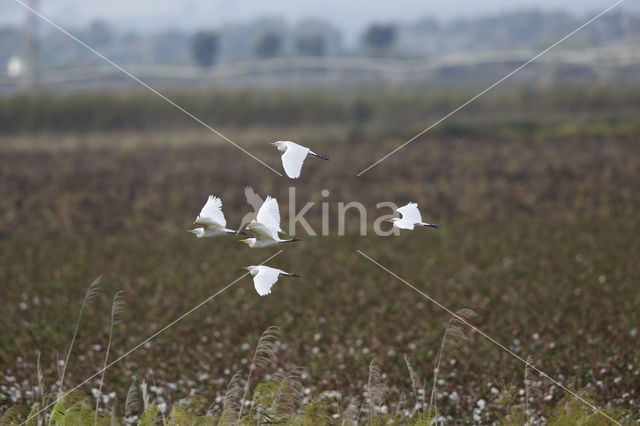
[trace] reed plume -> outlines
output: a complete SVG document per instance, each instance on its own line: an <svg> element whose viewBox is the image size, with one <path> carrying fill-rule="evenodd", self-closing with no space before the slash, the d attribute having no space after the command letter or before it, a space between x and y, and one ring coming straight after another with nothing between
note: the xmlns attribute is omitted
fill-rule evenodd
<svg viewBox="0 0 640 426"><path fill-rule="evenodd" d="M142 398L143 409L145 410L149 407L151 403L151 399L148 390L148 384L147 384L145 379L144 378L140 386Z"/></svg>
<svg viewBox="0 0 640 426"><path fill-rule="evenodd" d="M277 343L281 336L281 329L276 326L269 326L262 334L258 341L250 367L248 376L245 385L238 412L238 421L241 418L245 400L250 386L252 375L256 369L267 367L266 366L275 362L277 355Z"/></svg>
<svg viewBox="0 0 640 426"><path fill-rule="evenodd" d="M422 412L424 410L425 400L425 393L424 386L421 384L419 376L417 372L414 368L411 361L410 357L406 354L404 354L404 359L410 375L411 384L415 399L415 404L413 410L414 413L418 411Z"/></svg>
<svg viewBox="0 0 640 426"><path fill-rule="evenodd" d="M100 291L99 285L103 277L101 276L96 278L87 289L80 308L74 331L61 372L59 381L58 398L61 398L63 394L63 387L65 375L71 352L75 342L83 314L87 304L98 295L99 295Z"/></svg>
<svg viewBox="0 0 640 426"><path fill-rule="evenodd" d="M530 412L529 404L531 400L535 400L542 397L543 393L538 384L536 384L531 376L531 367L533 364L533 360L531 356L527 356L524 373L525 395L524 408L526 423L526 425L536 424L536 419L531 419L530 416L531 410Z"/></svg>
<svg viewBox="0 0 640 426"><path fill-rule="evenodd" d="M223 408L219 423L221 425L231 425L238 422L236 414L240 412L241 408L240 395L243 389L240 382L241 380L241 371L237 371L232 377L228 385L223 402Z"/></svg>
<svg viewBox="0 0 640 426"><path fill-rule="evenodd" d="M280 381L279 391L274 402L274 411L283 414L295 414L302 404L304 397L304 387L302 383L303 378L308 375L306 368L299 366L295 366L288 370L274 374L274 379Z"/></svg>
<svg viewBox="0 0 640 426"><path fill-rule="evenodd" d="M354 396L350 401L347 407L344 411L342 417L342 426L357 426L361 409L361 405L359 400L357 396Z"/></svg>
<svg viewBox="0 0 640 426"><path fill-rule="evenodd" d="M45 404L46 400L44 376L42 372L40 358L41 360L41 353L42 352L38 351L36 361L36 384L37 392L34 392L34 406L37 406L38 404L37 400L39 399L40 406L46 406ZM38 417L37 413L34 420L37 425L38 423ZM30 417L28 420L32 420Z"/></svg>
<svg viewBox="0 0 640 426"><path fill-rule="evenodd" d="M108 341L106 349L105 357L96 400L96 405L95 422L97 425L99 411L98 411L100 402L101 394L107 367L114 326L115 326L119 323L126 304L124 297L124 291L120 289L114 296L112 304L111 318Z"/></svg>
<svg viewBox="0 0 640 426"><path fill-rule="evenodd" d="M127 393L125 401L125 417L129 417L139 412L139 411L142 406L142 401L136 378L134 377Z"/></svg>
<svg viewBox="0 0 640 426"><path fill-rule="evenodd" d="M370 363L367 389L368 393L368 403L371 411L371 415L375 417L376 410L384 401L386 394L386 388L382 376L382 372L377 362L376 358L373 358Z"/></svg>
<svg viewBox="0 0 640 426"><path fill-rule="evenodd" d="M455 345L461 345L469 339L468 334L473 328L470 321L479 316L472 309L464 308L457 311L453 317L449 321L444 333L434 369L433 385L428 408L429 413L434 409L434 414L437 423L437 402L436 391L438 376L440 369L441 362L446 343L449 341Z"/></svg>

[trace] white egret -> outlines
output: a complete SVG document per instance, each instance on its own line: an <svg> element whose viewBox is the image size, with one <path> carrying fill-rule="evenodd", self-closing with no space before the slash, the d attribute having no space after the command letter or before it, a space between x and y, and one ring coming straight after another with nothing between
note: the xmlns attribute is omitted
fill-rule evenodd
<svg viewBox="0 0 640 426"><path fill-rule="evenodd" d="M246 230L256 237L245 239L240 241L246 243L252 248L259 248L272 246L278 244L290 242L299 241L299 238L281 239L278 232L282 232L280 225L280 215L277 200L268 195L254 219L247 225Z"/></svg>
<svg viewBox="0 0 640 426"><path fill-rule="evenodd" d="M221 200L211 194L194 222L199 227L186 231L196 235L197 238L210 237L214 237L227 234L236 234L236 231L226 228L226 220L222 211L222 204Z"/></svg>
<svg viewBox="0 0 640 426"><path fill-rule="evenodd" d="M274 268L262 265L257 266L253 265L252 266L244 267L244 269L248 270L253 277L254 287L260 296L264 296L271 293L271 289L281 275L293 277L300 277L300 275L294 273L290 273Z"/></svg>
<svg viewBox="0 0 640 426"><path fill-rule="evenodd" d="M385 220L385 221L393 223L393 226L399 229L404 229L413 230L415 226L424 226L436 228L440 228L440 224L434 224L422 222L421 214L416 203L411 202L406 205L397 209L397 212L401 214L402 218L393 218Z"/></svg>
<svg viewBox="0 0 640 426"><path fill-rule="evenodd" d="M282 156L281 156L284 169L286 173L290 178L295 179L300 176L301 168L305 159L309 155L329 161L329 157L323 154L318 154L312 151L308 148L295 143L291 141L279 141L271 143L271 145L276 146L279 151L283 152Z"/></svg>

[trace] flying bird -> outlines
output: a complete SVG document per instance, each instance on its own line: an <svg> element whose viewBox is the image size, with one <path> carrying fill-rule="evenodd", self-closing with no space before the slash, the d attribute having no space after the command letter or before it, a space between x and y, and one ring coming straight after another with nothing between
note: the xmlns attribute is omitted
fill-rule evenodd
<svg viewBox="0 0 640 426"><path fill-rule="evenodd" d="M245 239L240 241L246 243L252 248L259 248L272 246L277 244L298 241L298 238L285 239L281 239L278 234L282 231L280 227L280 215L277 200L269 195L267 197L258 211L256 218L247 225L246 230L256 237Z"/></svg>
<svg viewBox="0 0 640 426"><path fill-rule="evenodd" d="M252 266L244 267L244 269L248 270L253 277L254 287L260 296L270 295L272 286L275 284L280 276L300 277L300 275L294 273L290 273L274 268L262 265L257 266L253 265Z"/></svg>
<svg viewBox="0 0 640 426"><path fill-rule="evenodd" d="M226 229L226 220L222 211L222 204L221 200L211 194L194 222L197 228L186 231L196 235L197 238L210 237L214 237L227 234L236 234L236 230Z"/></svg>
<svg viewBox="0 0 640 426"><path fill-rule="evenodd" d="M397 212L401 214L402 218L396 218L386 219L385 221L393 223L393 226L399 229L404 229L413 230L415 226L424 226L436 228L440 228L440 224L434 224L422 222L421 214L416 203L411 202L406 205L397 209Z"/></svg>
<svg viewBox="0 0 640 426"><path fill-rule="evenodd" d="M271 145L276 146L279 151L283 152L282 156L281 156L284 169L286 173L290 178L295 179L299 177L303 163L308 155L314 156L322 159L328 161L329 157L323 154L319 154L315 153L308 148L290 141L279 141L271 143Z"/></svg>

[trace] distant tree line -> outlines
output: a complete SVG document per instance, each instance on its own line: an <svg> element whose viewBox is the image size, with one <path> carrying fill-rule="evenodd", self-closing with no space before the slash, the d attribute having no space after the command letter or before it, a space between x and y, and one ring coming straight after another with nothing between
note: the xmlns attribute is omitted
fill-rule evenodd
<svg viewBox="0 0 640 426"><path fill-rule="evenodd" d="M219 49L219 34L213 31L198 31L193 37L191 41L192 52L195 63L202 67L211 67L216 61ZM255 57L260 58L268 58L275 57L282 54L284 38L283 34L274 30L268 30L261 33L255 41L253 45L253 52ZM298 35L294 41L295 49L294 53L303 56L323 56L326 52L326 40L324 35L318 31L314 33L306 33Z"/></svg>
<svg viewBox="0 0 640 426"><path fill-rule="evenodd" d="M419 57L488 50L528 48L538 50L549 45L584 22L584 18L560 12L523 11L483 17L459 19L442 22L430 17L407 23L375 22L363 29L355 46L345 47L342 43L341 31L330 23L317 20L290 25L279 19L258 19L252 22L223 25L215 28L203 28L199 31L167 30L151 33L118 30L104 21L96 21L74 32L78 37L119 63L134 64L196 64L204 68L223 62L256 58L269 58L281 56L329 56L352 55L409 57ZM563 48L580 48L610 45L617 42L632 46L640 41L640 15L627 12L611 13L604 16L563 43ZM67 36L52 30L41 38L41 64L46 68L99 64L99 59L86 49L68 42ZM0 66L5 67L11 58L21 54L22 32L18 27L0 27Z"/></svg>

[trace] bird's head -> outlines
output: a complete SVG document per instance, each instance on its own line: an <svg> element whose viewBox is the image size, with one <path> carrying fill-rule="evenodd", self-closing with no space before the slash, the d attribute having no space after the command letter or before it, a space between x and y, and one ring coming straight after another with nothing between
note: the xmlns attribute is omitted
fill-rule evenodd
<svg viewBox="0 0 640 426"><path fill-rule="evenodd" d="M282 152L284 152L286 149L287 148L285 143L282 141L277 141L269 144L276 147L277 147L278 150Z"/></svg>
<svg viewBox="0 0 640 426"><path fill-rule="evenodd" d="M256 275L258 271L258 267L254 265L250 265L252 266L243 267L242 269L244 269L248 271L253 275Z"/></svg>
<svg viewBox="0 0 640 426"><path fill-rule="evenodd" d="M239 242L245 243L250 247L254 247L257 241L257 239L255 238L249 238L247 239L239 240Z"/></svg>
<svg viewBox="0 0 640 426"><path fill-rule="evenodd" d="M204 228L194 228L196 229L187 230L187 232L194 234L197 238L202 238L202 237L204 233Z"/></svg>

